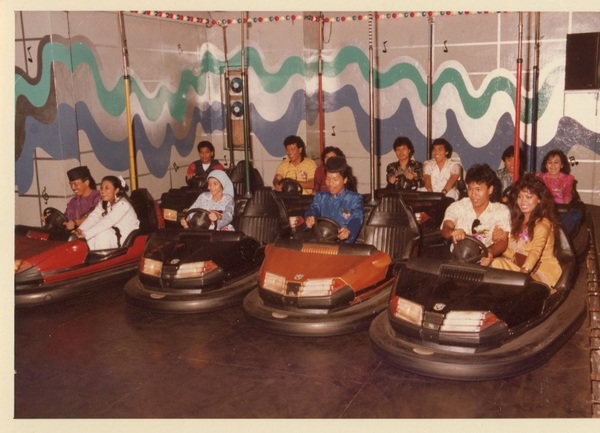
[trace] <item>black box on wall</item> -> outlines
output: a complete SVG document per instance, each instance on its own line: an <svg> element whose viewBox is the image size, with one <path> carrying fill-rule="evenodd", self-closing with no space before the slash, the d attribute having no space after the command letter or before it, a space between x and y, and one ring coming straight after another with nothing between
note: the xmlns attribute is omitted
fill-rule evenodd
<svg viewBox="0 0 600 433"><path fill-rule="evenodd" d="M588 33L567 34L566 51L565 90L589 90L600 89L600 32Z"/></svg>

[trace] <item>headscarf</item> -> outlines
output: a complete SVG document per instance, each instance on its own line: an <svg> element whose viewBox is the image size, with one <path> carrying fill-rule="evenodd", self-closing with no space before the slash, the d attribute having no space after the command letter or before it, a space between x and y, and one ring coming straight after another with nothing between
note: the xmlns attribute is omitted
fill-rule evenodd
<svg viewBox="0 0 600 433"><path fill-rule="evenodd" d="M208 175L207 179L212 177L218 180L221 184L223 188L223 193L229 195L233 197L234 195L234 189L233 184L225 172L221 170L212 170Z"/></svg>

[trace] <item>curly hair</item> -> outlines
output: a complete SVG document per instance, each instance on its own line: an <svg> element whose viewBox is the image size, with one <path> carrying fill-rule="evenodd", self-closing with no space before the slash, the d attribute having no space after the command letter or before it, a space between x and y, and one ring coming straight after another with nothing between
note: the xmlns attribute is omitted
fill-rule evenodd
<svg viewBox="0 0 600 433"><path fill-rule="evenodd" d="M302 138L296 135L290 135L285 138L283 143L284 147L285 148L290 145L295 144L300 151L301 155L301 160L303 161L307 156L306 150L306 146Z"/></svg>
<svg viewBox="0 0 600 433"><path fill-rule="evenodd" d="M511 236L517 241L520 232L522 231L524 219L524 215L517 203L517 199L520 192L526 191L537 196L541 201L532 212L526 227L529 236L533 239L533 234L534 228L537 222L544 218L548 219L554 229L554 235L558 237L558 222L553 197L550 191L546 186L543 180L532 173L526 173L514 184L510 195L508 204L511 211Z"/></svg>
<svg viewBox="0 0 600 433"><path fill-rule="evenodd" d="M559 156L562 164L560 171L565 174L570 174L571 168L570 164L567 157L563 151L557 149L553 149L548 152L543 159L541 165L541 172L546 174L547 170L547 163L550 157Z"/></svg>

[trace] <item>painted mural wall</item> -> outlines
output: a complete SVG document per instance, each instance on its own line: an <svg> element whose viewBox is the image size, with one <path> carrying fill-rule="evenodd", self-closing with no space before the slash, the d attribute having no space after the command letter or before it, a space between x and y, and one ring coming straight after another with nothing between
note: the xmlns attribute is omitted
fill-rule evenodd
<svg viewBox="0 0 600 433"><path fill-rule="evenodd" d="M374 131L378 166L376 177L383 185L386 165L394 160L392 145L395 136L406 135L414 142L417 160L427 159L427 80L430 34L432 39L432 137L445 137L454 145L455 155L466 168L476 162L485 162L498 169L503 149L513 144L515 122L516 75L519 13L414 12L379 12L372 22L371 34L367 12L327 12L322 27L317 12L249 12L249 24L242 35L241 13L194 12L184 16L159 13L126 12L124 22L131 83L131 109L139 187L148 188L156 199L170 188L183 186L186 166L197 158L195 146L202 138L214 142L217 159L231 164L231 154L227 148L225 68L241 68L243 43L248 76L249 119L253 162L269 185L277 165L285 155L282 140L291 133L305 137L310 157L318 160L320 147L319 106L319 43L322 33L322 73L324 144L340 147L346 154L358 180L360 193L370 191L369 47L373 51ZM63 210L71 194L65 172L74 165L88 165L97 181L107 174L120 174L129 179L128 139L121 35L117 12L15 12L15 185L16 223L38 225L40 212L48 205ZM537 120L537 170L545 152L556 147L568 154L584 202L600 204L600 130L598 92L564 92L566 34L600 31L600 13L544 12L540 14L538 113L532 112L535 47L535 13L523 13L523 79L521 99L520 134L524 149L532 145L533 119ZM233 151L234 163L243 158L243 151Z"/></svg>

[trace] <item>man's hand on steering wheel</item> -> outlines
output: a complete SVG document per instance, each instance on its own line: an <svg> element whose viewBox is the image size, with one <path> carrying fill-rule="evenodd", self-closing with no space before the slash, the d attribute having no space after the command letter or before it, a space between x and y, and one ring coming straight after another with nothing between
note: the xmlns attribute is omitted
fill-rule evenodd
<svg viewBox="0 0 600 433"><path fill-rule="evenodd" d="M338 238L341 240L345 240L349 238L350 236L350 230L346 227L341 227L338 231Z"/></svg>
<svg viewBox="0 0 600 433"><path fill-rule="evenodd" d="M456 243L460 241L465 239L466 234L464 230L459 228L453 228L451 232L451 236L453 243Z"/></svg>

